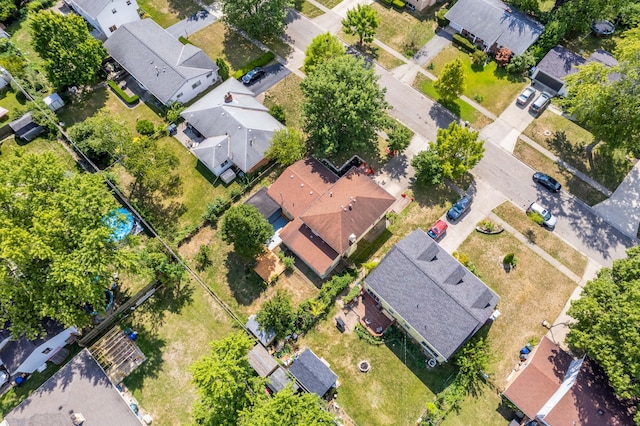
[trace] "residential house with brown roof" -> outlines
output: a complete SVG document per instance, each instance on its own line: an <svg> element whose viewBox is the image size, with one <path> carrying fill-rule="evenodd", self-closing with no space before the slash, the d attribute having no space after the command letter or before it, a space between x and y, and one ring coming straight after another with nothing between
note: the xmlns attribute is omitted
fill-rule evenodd
<svg viewBox="0 0 640 426"><path fill-rule="evenodd" d="M633 410L616 397L601 368L593 360L586 358L575 359L545 336L540 343L529 356L526 363L510 381L503 395L529 418L544 426L563 426L567 425L584 426L630 426L635 424L633 420Z"/></svg>
<svg viewBox="0 0 640 426"><path fill-rule="evenodd" d="M395 202L395 198L371 179L362 171L354 167L339 177L317 160L312 158L307 158L297 162L286 169L278 179L272 184L267 193L282 208L282 214L290 220L279 232L279 237L286 246L312 269L319 277L324 278L334 269L342 258L350 256L356 249L358 242L376 225L384 218L391 205Z"/></svg>

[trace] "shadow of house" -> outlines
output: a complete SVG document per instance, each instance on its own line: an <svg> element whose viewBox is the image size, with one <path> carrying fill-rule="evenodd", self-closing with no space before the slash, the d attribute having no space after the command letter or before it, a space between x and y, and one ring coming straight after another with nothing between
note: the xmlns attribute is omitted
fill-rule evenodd
<svg viewBox="0 0 640 426"><path fill-rule="evenodd" d="M22 139L26 141L31 141L44 132L45 132L45 128L37 124L33 120L31 112L28 112L20 118L9 123L9 127L13 130L17 138Z"/></svg>
<svg viewBox="0 0 640 426"><path fill-rule="evenodd" d="M110 56L132 76L143 89L148 91L164 105L168 105L174 102L186 103L215 83L218 79L218 66L200 49L190 44L184 45L151 19L145 19L140 21L130 22L120 27L104 44Z"/></svg>
<svg viewBox="0 0 640 426"><path fill-rule="evenodd" d="M103 40L109 37L121 26L128 23L140 20L139 7L136 0L64 0L65 3L88 22L96 31L91 33L97 38Z"/></svg>
<svg viewBox="0 0 640 426"><path fill-rule="evenodd" d="M289 368L289 372L295 377L297 382L301 388L310 393L313 393L322 398L331 389L337 386L337 376L324 361L319 358L312 350L307 348L295 359Z"/></svg>
<svg viewBox="0 0 640 426"><path fill-rule="evenodd" d="M530 419L534 420L536 425L554 426L567 425L598 426L602 425L615 426L634 425L632 408L618 400L599 366L588 358L573 359L571 355L561 349L545 336L540 343L530 355L525 365L509 383L502 394Z"/></svg>
<svg viewBox="0 0 640 426"><path fill-rule="evenodd" d="M7 331L3 330L1 336L3 339L0 343L0 360L11 376L21 373L31 374L44 365L60 351L65 346L73 341L78 334L78 330L74 327L65 328L52 320L47 319L42 322L44 333L41 337L32 340L22 337L16 340L12 340Z"/></svg>
<svg viewBox="0 0 640 426"><path fill-rule="evenodd" d="M6 416L3 423L8 426L31 425L69 425L82 423L73 423L72 418L80 419L85 418L85 424L100 426L140 426L141 422L116 389L87 349L84 349Z"/></svg>
<svg viewBox="0 0 640 426"><path fill-rule="evenodd" d="M443 249L421 229L417 229L395 245L363 281L363 287L380 305L383 313L397 322L399 326L416 341L427 355L439 362L446 362L492 317L500 297Z"/></svg>
<svg viewBox="0 0 640 426"><path fill-rule="evenodd" d="M217 176L221 176L227 170L234 166L244 173L249 173L266 164L265 154L271 145L273 133L285 127L268 113L268 109L257 100L253 92L235 79L230 78L180 114L183 118L204 137L203 141L192 145L191 150L200 161ZM234 174L229 180L233 180Z"/></svg>
<svg viewBox="0 0 640 426"><path fill-rule="evenodd" d="M531 18L499 0L458 0L444 16L450 21L450 26L473 42L482 46L486 52L496 52L503 47L507 48L515 55L521 55L538 39L544 30L544 26Z"/></svg>

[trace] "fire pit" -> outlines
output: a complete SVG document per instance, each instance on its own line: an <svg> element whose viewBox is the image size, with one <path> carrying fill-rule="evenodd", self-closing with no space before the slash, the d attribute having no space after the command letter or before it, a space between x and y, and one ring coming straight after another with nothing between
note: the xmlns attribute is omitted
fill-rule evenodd
<svg viewBox="0 0 640 426"><path fill-rule="evenodd" d="M360 372L367 373L370 369L371 367L369 362L363 360L358 363L358 367L360 371Z"/></svg>

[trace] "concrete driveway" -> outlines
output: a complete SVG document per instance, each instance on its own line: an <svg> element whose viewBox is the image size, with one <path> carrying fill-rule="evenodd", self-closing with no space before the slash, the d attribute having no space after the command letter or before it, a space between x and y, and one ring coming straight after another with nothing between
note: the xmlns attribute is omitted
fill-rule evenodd
<svg viewBox="0 0 640 426"><path fill-rule="evenodd" d="M277 64L270 65L262 68L265 70L265 75L259 80L248 86L256 95L258 95L266 91L273 86L279 82L291 73L291 71L283 65L279 63L275 63Z"/></svg>

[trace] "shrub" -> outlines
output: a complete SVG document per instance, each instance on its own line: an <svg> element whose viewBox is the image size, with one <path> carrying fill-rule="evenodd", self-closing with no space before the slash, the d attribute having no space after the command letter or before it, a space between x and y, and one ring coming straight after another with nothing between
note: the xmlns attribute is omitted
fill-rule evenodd
<svg viewBox="0 0 640 426"><path fill-rule="evenodd" d="M283 252L279 252L278 256L283 263L285 267L285 269L289 271L293 269L295 264L295 259L294 257L286 256Z"/></svg>
<svg viewBox="0 0 640 426"><path fill-rule="evenodd" d="M188 39L183 36L180 36L178 40L184 45L191 44L192 44Z"/></svg>
<svg viewBox="0 0 640 426"><path fill-rule="evenodd" d="M397 9L401 9L400 10L405 8L406 4L404 1L400 0L393 0L392 2L392 6Z"/></svg>
<svg viewBox="0 0 640 426"><path fill-rule="evenodd" d="M475 94L474 96L474 100L479 103L482 103L484 100L485 99L483 95L479 94Z"/></svg>
<svg viewBox="0 0 640 426"><path fill-rule="evenodd" d="M286 125L286 115L284 110L283 107L277 104L275 104L270 107L268 111L271 116L272 116L283 125Z"/></svg>
<svg viewBox="0 0 640 426"><path fill-rule="evenodd" d="M218 74L221 80L225 80L229 78L230 71L229 66L223 58L219 57L217 58L216 59L216 65L219 67Z"/></svg>
<svg viewBox="0 0 640 426"><path fill-rule="evenodd" d="M495 224L491 221L487 219L485 219L479 223L479 227L489 232L492 232L495 228Z"/></svg>
<svg viewBox="0 0 640 426"><path fill-rule="evenodd" d="M139 134L148 136L153 134L155 130L154 127L153 123L148 120L144 119L140 120L136 123L136 130Z"/></svg>
<svg viewBox="0 0 640 426"><path fill-rule="evenodd" d="M136 103L139 99L138 95L136 95L130 96L123 91L117 84L115 81L110 80L109 79L108 84L115 93L122 99L127 103L131 104Z"/></svg>
<svg viewBox="0 0 640 426"><path fill-rule="evenodd" d="M533 221L539 225L543 225L544 221L544 217L539 213L531 211L527 211L527 216L531 218Z"/></svg>
<svg viewBox="0 0 640 426"><path fill-rule="evenodd" d="M513 267L515 267L517 264L517 260L514 253L509 253L504 257L503 262L505 265L509 265Z"/></svg>
<svg viewBox="0 0 640 426"><path fill-rule="evenodd" d="M203 271L207 266L211 265L211 250L209 246L203 243L194 257L194 261L196 262L196 270Z"/></svg>
<svg viewBox="0 0 640 426"><path fill-rule="evenodd" d="M240 69L239 69L233 74L233 78L238 79L248 72L254 68L263 66L269 63L275 58L275 54L272 52L266 52L255 60L250 62Z"/></svg>
<svg viewBox="0 0 640 426"><path fill-rule="evenodd" d="M185 107L181 102L176 101L169 104L165 114L166 119L171 123L177 123L180 118L180 114L184 111Z"/></svg>
<svg viewBox="0 0 640 426"><path fill-rule="evenodd" d="M352 270L347 272L343 275L336 275L328 282L323 285L317 298L328 305L332 302L339 293L346 289L353 280L355 276L354 271Z"/></svg>
<svg viewBox="0 0 640 426"><path fill-rule="evenodd" d="M379 262L377 261L372 261L370 262L365 263L361 266L363 266L365 273L365 275L368 275L374 268L378 266Z"/></svg>
<svg viewBox="0 0 640 426"><path fill-rule="evenodd" d="M505 69L508 73L513 74L520 74L534 66L536 62L534 54L528 50L521 55L515 56L512 58L510 62L506 65Z"/></svg>
<svg viewBox="0 0 640 426"><path fill-rule="evenodd" d="M445 18L445 16L448 11L449 10L445 8L441 8L436 14L435 16L436 16L437 23L439 27L444 28L448 25L449 25L449 20Z"/></svg>
<svg viewBox="0 0 640 426"><path fill-rule="evenodd" d="M471 54L471 62L474 67L482 68L487 60L487 55L484 51L480 50L477 50Z"/></svg>
<svg viewBox="0 0 640 426"><path fill-rule="evenodd" d="M466 38L459 34L455 34L453 35L453 39L454 43L469 53L474 53L477 49L476 45Z"/></svg>
<svg viewBox="0 0 640 426"><path fill-rule="evenodd" d="M509 61L510 61L513 54L510 50L504 47L497 52L497 53L495 57L496 61L500 67L505 67Z"/></svg>
<svg viewBox="0 0 640 426"><path fill-rule="evenodd" d="M470 260L468 256L464 253L458 251L454 251L452 255L453 257L459 261L462 265L467 265Z"/></svg>
<svg viewBox="0 0 640 426"><path fill-rule="evenodd" d="M218 217L220 217L225 210L229 207L229 202L225 198L218 196L212 201L207 205L207 209L203 217L206 221L207 220L212 223L216 223Z"/></svg>

